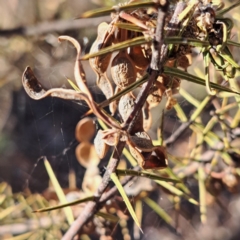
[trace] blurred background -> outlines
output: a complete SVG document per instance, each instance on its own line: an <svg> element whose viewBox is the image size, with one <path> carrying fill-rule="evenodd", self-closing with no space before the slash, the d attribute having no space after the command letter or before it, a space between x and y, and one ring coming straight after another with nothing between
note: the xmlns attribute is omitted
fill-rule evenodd
<svg viewBox="0 0 240 240"><path fill-rule="evenodd" d="M73 74L73 69L76 51L70 44L65 43L59 44L58 35L68 35L76 38L81 44L84 53L88 53L92 43L96 39L97 25L103 21L109 21L111 17L104 17L92 19L75 19L86 11L100 6L113 5L115 1L63 0L12 0L6 1L0 0L0 151L0 182L5 182L10 185L13 193L23 192L28 187L32 193L42 193L49 187L49 178L41 158L43 156L47 156L62 188L67 188L69 184L69 173L74 169L77 187L81 188L82 180L86 169L77 162L75 155L75 149L78 143L75 137L75 128L80 118L88 109L85 103L76 103L54 98L48 98L39 101L35 101L29 98L23 89L21 80L22 74L26 66L31 66L39 80L46 88L57 87L71 88L66 78L74 79ZM144 208L144 223L145 235L140 239L156 239L160 234L162 239L193 239L200 235L199 239L240 239L240 233L238 228L240 217L240 201L238 191L233 195L225 192L222 197L222 203L209 210L209 225L202 226L197 224L193 227L189 222L191 218L195 223L199 223L199 212L198 207L194 207L184 202L180 213L184 216L179 218L179 228L183 234L180 238L169 226L165 226L162 220L149 208ZM191 130L185 132L175 143L169 146L168 151L172 154L182 156L189 150ZM175 111L171 110L164 114L164 138L169 137L181 124L176 115ZM95 76L87 62L82 62L87 75L88 84L97 102L101 102L104 98L95 83ZM196 99L200 101L206 96L205 88L183 81L182 86L186 91L190 90ZM168 203L164 194L152 194L153 198L161 204L163 208L174 216L173 204ZM239 35L238 23L239 15L239 6L231 15L235 24L232 36L236 40ZM149 132L153 138L161 118L161 106L152 111L157 117L153 120L154 128ZM195 108L179 95L178 100L188 117ZM192 190L195 197L198 198L196 182L189 180L188 185ZM208 106L202 116L206 123L209 119L208 115L213 106ZM239 61L239 50L234 49L234 60ZM199 66L200 58L193 67ZM107 162L102 162L101 167L105 166ZM217 233L213 227L218 227ZM130 223L129 229L133 228Z"/></svg>

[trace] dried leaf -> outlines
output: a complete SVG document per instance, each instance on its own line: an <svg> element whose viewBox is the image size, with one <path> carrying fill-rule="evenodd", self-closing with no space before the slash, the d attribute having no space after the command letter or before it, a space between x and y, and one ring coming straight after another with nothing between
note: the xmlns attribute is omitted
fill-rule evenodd
<svg viewBox="0 0 240 240"><path fill-rule="evenodd" d="M87 168L92 165L97 166L100 160L93 145L90 143L85 141L85 142L80 143L76 148L76 151L75 149L77 159L81 165Z"/></svg>
<svg viewBox="0 0 240 240"><path fill-rule="evenodd" d="M57 179L51 167L51 166L46 158L44 158L44 164L46 168L47 172L55 190L59 199L60 203L65 204L67 203L66 197L60 185L59 184ZM65 208L64 210L69 226L74 220L73 213L71 209L71 208L67 207L69 208Z"/></svg>
<svg viewBox="0 0 240 240"><path fill-rule="evenodd" d="M79 142L90 141L93 136L95 132L95 128L96 128L94 123L92 119L90 118L83 118L85 119L81 119L78 123L75 130L75 136L76 138Z"/></svg>

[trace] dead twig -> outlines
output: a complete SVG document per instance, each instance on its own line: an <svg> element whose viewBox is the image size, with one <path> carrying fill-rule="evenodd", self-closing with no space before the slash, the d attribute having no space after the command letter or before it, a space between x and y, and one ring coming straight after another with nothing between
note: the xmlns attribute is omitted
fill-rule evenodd
<svg viewBox="0 0 240 240"><path fill-rule="evenodd" d="M108 21L110 20L110 17L106 16L104 17L100 17L93 20L94 19L84 19L72 20L74 19L68 20L57 20L49 22L42 22L35 25L29 26L24 26L11 29L8 29L0 30L0 36L7 37L14 35L32 36L36 36L43 35L49 33L57 32L61 33L66 31L69 30L85 28L93 27L97 27L101 22Z"/></svg>

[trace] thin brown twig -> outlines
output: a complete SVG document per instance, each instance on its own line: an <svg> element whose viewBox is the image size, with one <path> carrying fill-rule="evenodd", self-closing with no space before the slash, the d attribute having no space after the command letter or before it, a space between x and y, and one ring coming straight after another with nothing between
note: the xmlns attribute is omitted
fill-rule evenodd
<svg viewBox="0 0 240 240"><path fill-rule="evenodd" d="M38 35L37 36L49 33L58 32L64 32L68 30L79 29L83 28L96 27L102 22L106 21L110 21L110 17L106 16L102 17L100 17L93 20L94 19L81 19L73 20L75 19L67 20L60 20L41 22L35 25L29 26L24 26L11 29L4 29L0 30L0 36L8 37L13 35L34 36Z"/></svg>

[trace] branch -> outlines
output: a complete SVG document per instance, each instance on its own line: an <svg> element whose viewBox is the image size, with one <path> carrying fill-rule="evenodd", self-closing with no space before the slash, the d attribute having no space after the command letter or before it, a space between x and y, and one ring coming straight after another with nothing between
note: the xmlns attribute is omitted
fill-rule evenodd
<svg viewBox="0 0 240 240"><path fill-rule="evenodd" d="M0 30L0 36L8 37L14 35L32 36L41 35L54 32L64 32L68 30L76 29L93 27L97 27L101 22L108 21L110 20L110 17L100 17L93 20L93 19L63 20L58 20L47 22L42 22L35 25L19 27L11 29Z"/></svg>

